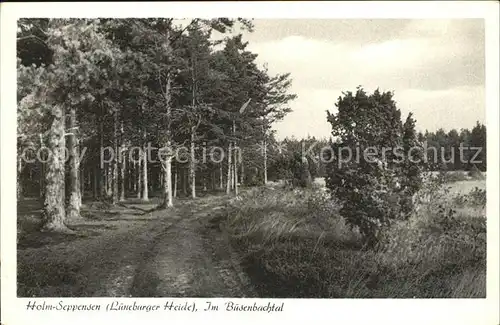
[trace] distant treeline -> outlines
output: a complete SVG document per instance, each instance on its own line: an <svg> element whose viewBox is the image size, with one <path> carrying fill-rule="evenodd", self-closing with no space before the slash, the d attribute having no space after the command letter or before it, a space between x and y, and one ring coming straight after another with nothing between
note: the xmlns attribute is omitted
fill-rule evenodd
<svg viewBox="0 0 500 325"><path fill-rule="evenodd" d="M475 165L480 171L486 171L486 126L478 122L472 129L454 129L447 131L441 128L434 132L427 131L418 133L418 139L423 150L427 151L427 161L426 168L431 171L445 170L456 171L460 170L469 171ZM274 145L269 151L269 179L276 179L293 178L293 167L300 158L303 151L307 154L310 173L312 177L325 177L327 162L318 159L321 149L329 145L329 140L309 136L305 139L287 138L281 141L274 140ZM460 153L462 147L462 160Z"/></svg>
<svg viewBox="0 0 500 325"><path fill-rule="evenodd" d="M444 168L448 170L470 170L475 165L480 171L486 171L486 126L478 122L471 130L465 129L458 130L453 129L448 132L440 128L435 132L418 133L418 138L421 143L427 142L427 148L437 148L437 153L439 156L437 160L443 162L440 164L429 164L430 170L440 170ZM428 149L428 157L429 161L434 161L434 151ZM460 146L464 147L463 152L463 160L460 155ZM444 152L444 159L440 157L442 149Z"/></svg>

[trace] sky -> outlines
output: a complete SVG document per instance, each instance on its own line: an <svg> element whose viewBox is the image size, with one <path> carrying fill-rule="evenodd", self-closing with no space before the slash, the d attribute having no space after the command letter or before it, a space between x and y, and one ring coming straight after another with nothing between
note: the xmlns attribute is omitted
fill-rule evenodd
<svg viewBox="0 0 500 325"><path fill-rule="evenodd" d="M412 111L417 121L417 129L421 131L434 131L440 128L447 130L473 127L477 121L485 123L485 61L484 22L480 19L430 20L392 20L380 19L322 20L318 19L298 20L264 20L256 19L254 33L243 32L243 39L249 42L248 49L257 54L259 64L267 63L271 74L290 72L293 82L290 91L299 97L291 104L292 112L274 126L278 138L294 136L300 138L310 135L322 138L328 138L331 130L326 118L326 111L336 112L335 103L343 91L354 91L359 84L370 93L378 88L382 91L394 91L394 98L404 118Z"/></svg>

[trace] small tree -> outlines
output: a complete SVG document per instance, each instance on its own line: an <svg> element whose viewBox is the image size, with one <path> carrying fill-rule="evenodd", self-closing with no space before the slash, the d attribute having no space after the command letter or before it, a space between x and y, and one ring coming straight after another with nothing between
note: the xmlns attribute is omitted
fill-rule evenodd
<svg viewBox="0 0 500 325"><path fill-rule="evenodd" d="M401 217L402 213L402 201L406 192L401 190L399 181L404 175L400 157L396 153L394 149L400 147L403 142L403 127L401 119L401 114L395 103L391 92L381 93L378 89L370 96L359 86L355 94L351 92L343 93L336 104L338 111L336 115L328 113L328 120L332 126L332 133L334 140L331 147L333 156L327 170L326 185L341 204L340 213L352 227L357 227L364 236L368 245L376 244L380 228Z"/></svg>
<svg viewBox="0 0 500 325"><path fill-rule="evenodd" d="M309 169L310 165L308 158L296 152L291 158L290 166L293 177L292 181L294 186L297 186L305 188L310 188L312 184L312 179L311 174Z"/></svg>

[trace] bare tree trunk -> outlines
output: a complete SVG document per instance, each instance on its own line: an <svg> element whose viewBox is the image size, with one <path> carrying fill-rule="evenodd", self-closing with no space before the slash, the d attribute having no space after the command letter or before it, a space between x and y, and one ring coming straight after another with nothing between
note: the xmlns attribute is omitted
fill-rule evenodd
<svg viewBox="0 0 500 325"><path fill-rule="evenodd" d="M177 167L174 174L174 190L173 194L174 198L177 198L177 192L178 176L178 172Z"/></svg>
<svg viewBox="0 0 500 325"><path fill-rule="evenodd" d="M99 166L94 166L93 177L93 198L96 199L99 197Z"/></svg>
<svg viewBox="0 0 500 325"><path fill-rule="evenodd" d="M79 179L79 151L78 140L76 134L76 110L74 106L71 106L70 111L70 115L69 132L71 133L68 139L69 151L69 161L70 173L69 177L70 195L67 214L67 218L71 220L77 220L81 218L80 214L81 198Z"/></svg>
<svg viewBox="0 0 500 325"><path fill-rule="evenodd" d="M119 148L118 143L118 113L117 109L114 113L113 134L113 146L114 156L112 160L112 204L116 204L119 200L118 167L120 160Z"/></svg>
<svg viewBox="0 0 500 325"><path fill-rule="evenodd" d="M240 182L242 186L244 186L245 178L245 171L243 158L240 164L241 166L241 173Z"/></svg>
<svg viewBox="0 0 500 325"><path fill-rule="evenodd" d="M233 175L233 180L232 178L233 187L235 191L235 195L238 196L238 163L237 154L239 150L235 150L237 149L236 144L236 142L234 142L234 150ZM233 119L233 136L236 136L235 130L236 131L235 121Z"/></svg>
<svg viewBox="0 0 500 325"><path fill-rule="evenodd" d="M183 187L183 192L184 196L187 196L187 189L188 177L188 173L187 169L183 168L183 170L184 170L182 179L183 179L182 183Z"/></svg>
<svg viewBox="0 0 500 325"><path fill-rule="evenodd" d="M126 157L122 155L121 157L122 161L121 168L120 173L121 171L121 186L120 197L120 201L125 201L125 192L127 182L126 179L126 167L127 169ZM122 145L122 149L125 150L125 149Z"/></svg>
<svg viewBox="0 0 500 325"><path fill-rule="evenodd" d="M171 159L173 159L169 156L170 157L166 157L165 161L164 170L163 193L163 207L167 208L173 206L172 182L171 180L172 174L172 169L171 171L172 166Z"/></svg>
<svg viewBox="0 0 500 325"><path fill-rule="evenodd" d="M65 135L64 108L58 105L52 109L52 120L49 132L48 144L48 148L51 153L47 166L45 198L44 209L44 221L43 230L48 231L56 231L65 232L69 230L65 224L66 217L65 210L65 163L64 159L65 149Z"/></svg>
<svg viewBox="0 0 500 325"><path fill-rule="evenodd" d="M112 164L108 163L107 172L107 196L108 198L112 196L113 194L113 171Z"/></svg>
<svg viewBox="0 0 500 325"><path fill-rule="evenodd" d="M146 150L143 150L142 161L142 168L143 166L142 173L142 195L141 199L144 201L148 201L149 200L148 187L148 169L147 158L147 154Z"/></svg>
<svg viewBox="0 0 500 325"><path fill-rule="evenodd" d="M138 156L137 167L136 171L137 183L137 198L139 199L141 198L142 188L142 159L141 161L142 153L140 152L139 151Z"/></svg>
<svg viewBox="0 0 500 325"><path fill-rule="evenodd" d="M120 149L119 156L121 160L120 177L120 182L121 186L120 191L120 201L125 201L125 188L127 183L126 182L126 174L127 162L126 164L127 158L125 149L124 136L124 132L123 121L121 124L121 144Z"/></svg>
<svg viewBox="0 0 500 325"><path fill-rule="evenodd" d="M234 161L231 166L231 190L234 190Z"/></svg>
<svg viewBox="0 0 500 325"><path fill-rule="evenodd" d="M190 175L191 195L192 199L196 198L196 177L195 146L195 142L194 144L195 135L194 133L195 131L193 127L191 134L190 155L190 167L189 171Z"/></svg>
<svg viewBox="0 0 500 325"><path fill-rule="evenodd" d="M17 167L17 199L18 201L22 200L23 196L23 191L22 172L23 168L21 156L18 152Z"/></svg>
<svg viewBox="0 0 500 325"><path fill-rule="evenodd" d="M131 161L130 156L128 153L126 158L128 161L128 169L126 169L128 174L127 175L127 180L128 184L127 189L128 193L135 191L135 182L136 180L134 176L134 169L135 167Z"/></svg>
<svg viewBox="0 0 500 325"><path fill-rule="evenodd" d="M40 190L39 196L41 199L44 198L45 194L45 186L46 188L45 179L45 164L42 162L40 162L40 178L39 182L40 186L39 190ZM45 158L44 156L44 160L45 162Z"/></svg>
<svg viewBox="0 0 500 325"><path fill-rule="evenodd" d="M80 192L80 206L82 205L84 196L85 196L85 192L86 186L85 188L85 183L88 179L88 176L86 179L85 175L85 171L84 167L80 161L79 162L79 167L80 171L79 176Z"/></svg>
<svg viewBox="0 0 500 325"><path fill-rule="evenodd" d="M220 189L223 189L224 188L223 179L223 166L221 161L220 165L219 178Z"/></svg>
<svg viewBox="0 0 500 325"><path fill-rule="evenodd" d="M108 181L109 174L108 176L109 172L108 164L106 163L104 163L104 194L103 198L108 198L109 190L109 179Z"/></svg>
<svg viewBox="0 0 500 325"><path fill-rule="evenodd" d="M106 198L107 190L107 185L106 172L105 165L103 161L99 161L100 175L99 184L100 186L99 190L101 199L105 199ZM100 121L100 149L101 151L104 147L104 119L103 117ZM101 113L104 114L104 107L102 103L101 106Z"/></svg>
<svg viewBox="0 0 500 325"><path fill-rule="evenodd" d="M164 199L163 206L166 208L174 206L173 205L172 174L172 151L171 134L170 130L171 126L170 124L171 120L171 107L170 103L171 97L171 81L170 74L167 74L167 77L165 89L165 102L167 109L167 122L166 129L167 137L166 148L167 154L166 152L164 171L165 171L164 178ZM167 30L166 44L167 50L170 46L169 39L169 30Z"/></svg>
<svg viewBox="0 0 500 325"><path fill-rule="evenodd" d="M267 142L264 138L263 144L264 158L264 185L268 184L267 183Z"/></svg>
<svg viewBox="0 0 500 325"><path fill-rule="evenodd" d="M232 153L232 142L229 143L228 156L228 162L227 179L226 190L226 194L230 194L232 185L232 178L233 170L231 161Z"/></svg>
<svg viewBox="0 0 500 325"><path fill-rule="evenodd" d="M234 150L234 185L235 195L238 196L238 166L239 160L237 154L238 156L238 150Z"/></svg>

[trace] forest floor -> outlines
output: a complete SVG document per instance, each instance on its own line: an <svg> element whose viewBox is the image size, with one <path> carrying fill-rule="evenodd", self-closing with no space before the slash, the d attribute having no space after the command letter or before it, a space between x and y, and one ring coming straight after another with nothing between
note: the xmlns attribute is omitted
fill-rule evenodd
<svg viewBox="0 0 500 325"><path fill-rule="evenodd" d="M115 208L94 202L85 205L82 209L83 220L69 224L76 234L54 234L39 232L39 202L26 200L20 204L18 222L18 296L28 297L35 296L55 297L59 296L172 297L244 297L253 296L251 286L230 248L228 239L220 229L218 220L226 199L222 196L210 196L193 200L178 200L175 208L168 210L158 210L154 200L148 203L128 201Z"/></svg>

